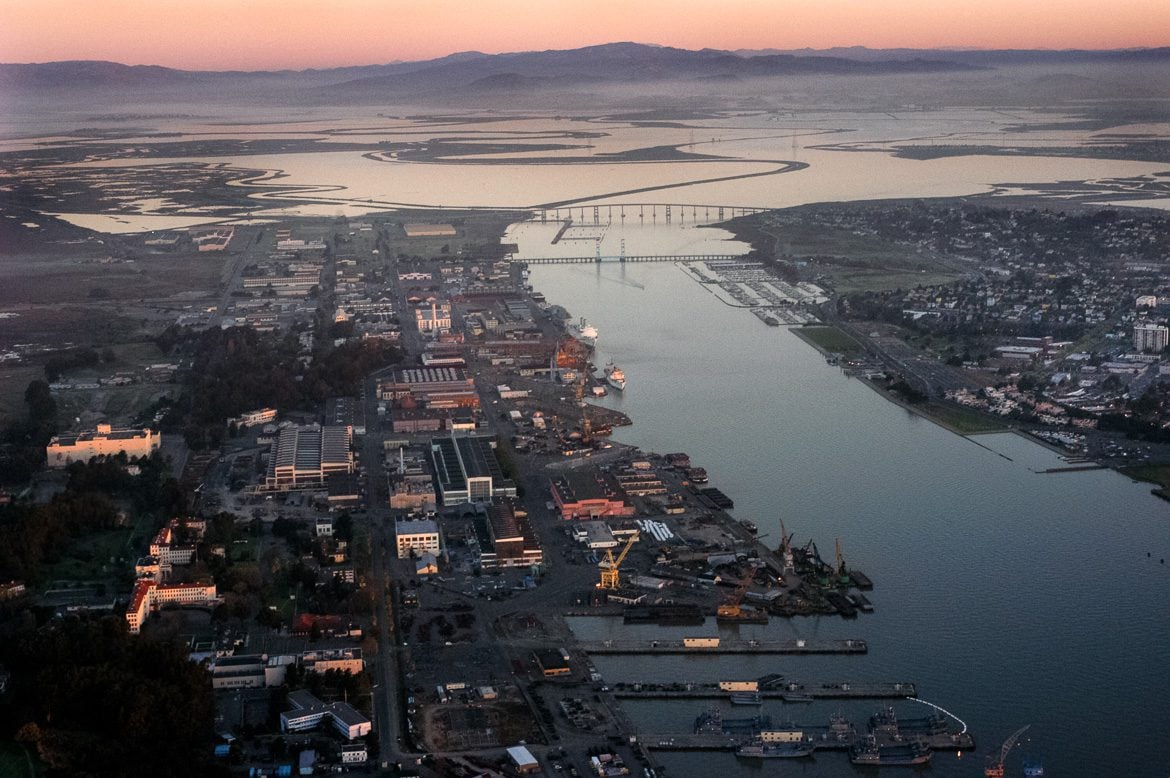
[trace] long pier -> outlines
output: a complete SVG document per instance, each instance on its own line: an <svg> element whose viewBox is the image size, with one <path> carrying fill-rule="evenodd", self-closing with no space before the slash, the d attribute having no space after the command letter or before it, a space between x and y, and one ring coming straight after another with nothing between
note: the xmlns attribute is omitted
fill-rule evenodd
<svg viewBox="0 0 1170 778"><path fill-rule="evenodd" d="M787 698L816 699L900 699L916 696L916 687L913 682L841 682L811 683L787 682L782 689L761 689L758 693L762 699L772 699L783 700ZM614 684L612 692L616 698L643 699L729 699L730 692L720 689L717 684L704 683L668 684L638 683Z"/></svg>
<svg viewBox="0 0 1170 778"><path fill-rule="evenodd" d="M532 264L582 264L612 262L626 263L635 262L678 262L701 261L724 261L740 259L739 255L628 255L622 255L613 256L585 256L518 258L513 257L511 261Z"/></svg>
<svg viewBox="0 0 1170 778"><path fill-rule="evenodd" d="M732 751L752 738L740 734L722 733L681 734L677 733L639 733L639 739L648 749L668 751ZM808 726L785 724L781 727L799 729L803 732L806 742L813 746L815 751L847 751L856 741L857 737L840 737L825 725ZM932 734L908 732L902 735L905 740L919 740L935 751L972 751L976 745L970 733L951 732ZM894 745L897 741L885 738L878 738L883 745Z"/></svg>
<svg viewBox="0 0 1170 778"><path fill-rule="evenodd" d="M689 645L682 639L631 639L577 640L580 649L591 654L629 655L638 654L677 654L700 655L738 654L786 654L799 655L822 654L865 654L868 649L866 641L858 639L832 640L810 640L800 639L778 640L733 640L722 638L712 645Z"/></svg>
<svg viewBox="0 0 1170 778"><path fill-rule="evenodd" d="M701 224L722 222L730 219L762 212L768 209L756 207L708 204L650 203L599 203L594 205L550 207L537 209L533 220L542 223L570 220L576 225L631 224L684 223Z"/></svg>

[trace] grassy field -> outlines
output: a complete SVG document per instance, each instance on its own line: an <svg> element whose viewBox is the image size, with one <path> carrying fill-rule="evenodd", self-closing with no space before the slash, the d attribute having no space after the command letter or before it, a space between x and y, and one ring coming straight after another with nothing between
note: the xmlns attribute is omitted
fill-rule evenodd
<svg viewBox="0 0 1170 778"><path fill-rule="evenodd" d="M805 339L826 352L848 355L860 353L864 350L861 345L850 336L835 327L827 326L807 327L793 328L792 332Z"/></svg>
<svg viewBox="0 0 1170 778"><path fill-rule="evenodd" d="M841 295L870 291L879 291L899 289L910 289L920 286L933 286L951 283L960 277L956 274L933 272L875 271L854 271L847 268L826 273L832 279L831 284L836 292Z"/></svg>
<svg viewBox="0 0 1170 778"><path fill-rule="evenodd" d="M1163 494L1170 494L1170 465L1147 464L1123 468L1121 472L1129 477L1157 485Z"/></svg>
<svg viewBox="0 0 1170 778"><path fill-rule="evenodd" d="M934 401L916 407L917 410L957 432L961 435L1004 431L1010 429L1007 424L997 419L970 408L954 404Z"/></svg>

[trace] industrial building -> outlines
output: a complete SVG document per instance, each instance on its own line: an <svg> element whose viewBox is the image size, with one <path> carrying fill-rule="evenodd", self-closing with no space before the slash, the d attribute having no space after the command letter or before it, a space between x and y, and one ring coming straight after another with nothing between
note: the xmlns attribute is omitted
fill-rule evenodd
<svg viewBox="0 0 1170 778"><path fill-rule="evenodd" d="M551 479L551 496L563 519L614 517L632 517L636 512L620 485L610 476L597 472L583 472L571 471Z"/></svg>
<svg viewBox="0 0 1170 778"><path fill-rule="evenodd" d="M440 549L440 540L437 522L431 519L404 519L396 522L395 527L396 537L397 557L401 559L409 557L413 551L420 553L438 553Z"/></svg>
<svg viewBox="0 0 1170 778"><path fill-rule="evenodd" d="M76 435L54 436L46 448L47 465L51 468L63 468L73 462L86 462L97 456L109 456L123 453L132 458L148 456L161 446L161 434L148 428L116 430L108 424L98 424L94 432L83 432Z"/></svg>
<svg viewBox="0 0 1170 778"><path fill-rule="evenodd" d="M408 398L417 406L424 405L428 408L448 408L465 407L478 408L480 403L473 380L464 369L456 367L431 367L396 370L388 378L378 381L378 394L380 399L385 401L402 402Z"/></svg>
<svg viewBox="0 0 1170 778"><path fill-rule="evenodd" d="M337 474L352 474L354 470L354 459L350 448L352 441L351 428L338 426L310 427L289 426L281 430L278 438L272 445L265 487L271 490L290 490L323 485L329 476Z"/></svg>
<svg viewBox="0 0 1170 778"><path fill-rule="evenodd" d="M431 442L431 454L432 466L442 505L446 507L469 503L489 503L492 498L516 497L516 483L505 478L493 446L494 440L490 438L470 436L464 437L433 438Z"/></svg>
<svg viewBox="0 0 1170 778"><path fill-rule="evenodd" d="M453 237L457 235L455 227L450 224L442 223L405 223L402 227L407 238L432 237Z"/></svg>
<svg viewBox="0 0 1170 778"><path fill-rule="evenodd" d="M493 569L539 565L543 560L543 552L538 543L526 513L518 510L511 500L494 501L485 513L477 514L474 521L476 540L479 546L479 561L482 569Z"/></svg>

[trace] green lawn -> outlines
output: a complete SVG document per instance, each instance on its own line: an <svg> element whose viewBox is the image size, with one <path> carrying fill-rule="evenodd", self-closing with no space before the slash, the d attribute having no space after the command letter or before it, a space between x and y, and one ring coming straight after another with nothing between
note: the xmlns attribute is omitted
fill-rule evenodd
<svg viewBox="0 0 1170 778"><path fill-rule="evenodd" d="M793 328L792 331L799 336L809 341L826 352L849 355L859 353L863 350L860 344L850 336L835 327L827 326Z"/></svg>
<svg viewBox="0 0 1170 778"><path fill-rule="evenodd" d="M1121 472L1134 479L1155 484L1170 493L1170 465L1147 464L1123 468Z"/></svg>
<svg viewBox="0 0 1170 778"><path fill-rule="evenodd" d="M916 408L962 435L971 434L1003 431L1009 429L1009 425L993 417L960 405L935 401L932 401Z"/></svg>

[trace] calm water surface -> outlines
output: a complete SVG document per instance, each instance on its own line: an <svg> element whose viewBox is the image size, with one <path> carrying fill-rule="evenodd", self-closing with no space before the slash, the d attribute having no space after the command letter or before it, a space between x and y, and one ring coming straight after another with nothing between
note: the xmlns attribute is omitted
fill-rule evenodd
<svg viewBox="0 0 1170 778"><path fill-rule="evenodd" d="M600 329L598 364L612 358L627 372L628 391L601 401L631 414L635 425L618 431L616 439L657 452L686 451L736 503L736 516L755 520L769 543L778 543L780 516L801 545L812 537L827 556L840 537L847 561L873 578L876 613L856 619L810 618L739 628L744 635L864 638L871 646L865 657L597 658L607 681L752 678L773 671L801 680L913 680L922 696L967 720L977 740L979 754L937 754L928 771L941 776L982 776L983 756L1022 724L1032 724L1028 739L1009 761L1009 774L1019 775L1022 755L1038 756L1054 776L1165 776L1170 768L1170 567L1158 562L1170 556L1170 505L1151 496L1148 488L1109 471L1041 475L1038 470L1062 464L1055 454L1011 433L964 439L910 414L833 367L785 328L768 328L746 311L725 306L673 264L533 267L532 282L551 301L588 318ZM638 702L628 707L646 731L687 731L704 702ZM723 754L664 755L676 775L757 774L762 770ZM765 705L773 719L822 724L839 707L862 721L879 703ZM822 754L813 761L770 760L768 774L837 775L855 771L841 754ZM574 627L584 636L693 634L696 628L625 627L613 619L577 619ZM922 715L927 709L909 702L898 705L903 716ZM520 247L536 256L544 247L535 242Z"/></svg>

